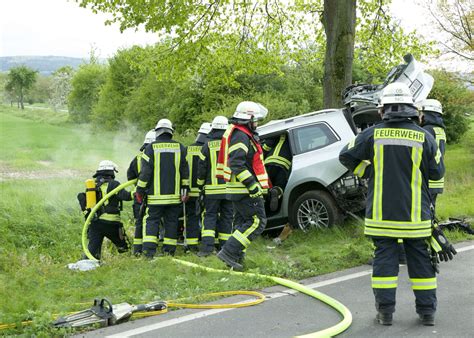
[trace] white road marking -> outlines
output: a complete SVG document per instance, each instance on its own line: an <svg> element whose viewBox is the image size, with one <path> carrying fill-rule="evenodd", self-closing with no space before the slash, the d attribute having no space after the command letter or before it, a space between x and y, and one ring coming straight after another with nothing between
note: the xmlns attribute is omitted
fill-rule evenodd
<svg viewBox="0 0 474 338"><path fill-rule="evenodd" d="M181 317L168 320L153 324L144 326L134 329L107 336L108 338L129 337L141 334L155 330L175 325L189 321L202 318L227 311L233 310L236 308L229 308L227 309L213 309L199 312ZM359 272L314 283L306 285L305 286L313 289L361 277L372 274L372 269ZM270 299L274 299L300 292L292 289L284 292L277 292L266 295L266 298ZM474 245L470 245L462 248L456 249L458 253L474 249ZM248 301L243 301L238 304L247 302Z"/></svg>

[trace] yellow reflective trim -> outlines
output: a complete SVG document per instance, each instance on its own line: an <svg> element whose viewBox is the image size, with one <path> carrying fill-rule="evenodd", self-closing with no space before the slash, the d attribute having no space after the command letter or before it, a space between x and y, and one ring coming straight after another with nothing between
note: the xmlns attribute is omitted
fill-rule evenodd
<svg viewBox="0 0 474 338"><path fill-rule="evenodd" d="M190 183L188 179L182 179L181 181L181 185L188 186L189 186Z"/></svg>
<svg viewBox="0 0 474 338"><path fill-rule="evenodd" d="M407 230L389 229L375 228L366 226L364 230L364 234L370 236L378 236L396 238L422 238L431 236L431 228L416 230Z"/></svg>
<svg viewBox="0 0 474 338"><path fill-rule="evenodd" d="M364 160L360 162L353 171L356 176L361 177L364 175L366 167L370 165L371 164L370 161L366 160Z"/></svg>
<svg viewBox="0 0 474 338"><path fill-rule="evenodd" d="M431 236L430 239L429 243L432 248L435 252L439 252L442 251L442 248L433 236Z"/></svg>
<svg viewBox="0 0 474 338"><path fill-rule="evenodd" d="M431 220L425 220L417 222L407 221L402 221L382 220L378 221L376 220L365 218L365 225L374 227L387 228L413 229L420 229L431 228Z"/></svg>
<svg viewBox="0 0 474 338"><path fill-rule="evenodd" d="M413 141L423 143L425 139L425 135L424 132L417 131L409 129L397 128L375 128L374 131L374 139L401 139Z"/></svg>
<svg viewBox="0 0 474 338"><path fill-rule="evenodd" d="M147 162L149 162L150 158L144 153L142 153L141 158L145 160Z"/></svg>
<svg viewBox="0 0 474 338"><path fill-rule="evenodd" d="M205 184L205 180L203 179L197 179L197 181L196 181L198 185L204 185Z"/></svg>
<svg viewBox="0 0 474 338"><path fill-rule="evenodd" d="M157 236L143 236L143 243L153 243L158 244L158 240Z"/></svg>
<svg viewBox="0 0 474 338"><path fill-rule="evenodd" d="M113 214L105 213L101 215L100 214L99 219L102 220L116 222L120 222L120 215L118 214Z"/></svg>
<svg viewBox="0 0 474 338"><path fill-rule="evenodd" d="M240 142L235 144L230 147L228 152L229 154L238 149L242 149L245 153L248 153L248 147L244 144Z"/></svg>
<svg viewBox="0 0 474 338"><path fill-rule="evenodd" d="M252 176L252 174L246 169L237 175L236 176L237 179L241 182L242 182L246 179Z"/></svg>
<svg viewBox="0 0 474 338"><path fill-rule="evenodd" d="M390 288L396 288L398 283L398 276L382 277L376 277L372 276L371 279L372 283L372 288L385 288L383 289Z"/></svg>
<svg viewBox="0 0 474 338"><path fill-rule="evenodd" d="M264 151L270 151L271 149L271 147L266 144L263 144L262 147Z"/></svg>
<svg viewBox="0 0 474 338"><path fill-rule="evenodd" d="M376 220L382 220L383 215L382 214L382 204L383 182L383 168L384 148L383 144L374 144L374 189L372 211L372 218Z"/></svg>
<svg viewBox="0 0 474 338"><path fill-rule="evenodd" d="M423 148L411 148L412 169L411 188L411 196L412 200L411 209L411 218L412 222L417 222L421 221L421 206L422 194L421 190L422 182L422 177L420 168L420 164L422 159Z"/></svg>
<svg viewBox="0 0 474 338"><path fill-rule="evenodd" d="M141 171L141 158L142 158L144 154L145 155L143 152L141 153L136 156L137 162L137 169L138 175Z"/></svg>
<svg viewBox="0 0 474 338"><path fill-rule="evenodd" d="M135 245L139 245L143 243L143 239L141 238L134 238L133 243Z"/></svg>
<svg viewBox="0 0 474 338"><path fill-rule="evenodd" d="M175 239L164 237L163 242L164 245L177 245L177 239Z"/></svg>
<svg viewBox="0 0 474 338"><path fill-rule="evenodd" d="M202 237L215 237L215 230L207 230L203 229L201 233Z"/></svg>
<svg viewBox="0 0 474 338"><path fill-rule="evenodd" d="M200 242L198 242L198 238L189 238L188 236L187 240L187 244L190 245L196 245Z"/></svg>
<svg viewBox="0 0 474 338"><path fill-rule="evenodd" d="M241 243L244 247L245 248L247 248L250 244L251 243L239 230L235 230L231 237L233 237Z"/></svg>
<svg viewBox="0 0 474 338"><path fill-rule="evenodd" d="M218 239L221 240L225 240L225 241L229 239L231 235L232 234L224 233L219 233L218 235Z"/></svg>
<svg viewBox="0 0 474 338"><path fill-rule="evenodd" d="M181 179L180 171L181 157L181 153L180 151L176 153L175 154L174 158L175 162L175 195L180 195L180 177ZM189 185L189 182L186 184L183 183L183 185Z"/></svg>
<svg viewBox="0 0 474 338"><path fill-rule="evenodd" d="M434 127L433 129L435 133L435 137L438 144L439 146L439 141L442 140L446 141L446 135L444 129L440 127Z"/></svg>
<svg viewBox="0 0 474 338"><path fill-rule="evenodd" d="M140 180L138 180L137 185L139 187L145 188L147 186L147 182Z"/></svg>
<svg viewBox="0 0 474 338"><path fill-rule="evenodd" d="M243 233L243 237L244 236L247 238L257 229L260 223L260 219L256 216L258 215L253 215L253 222L251 226Z"/></svg>
<svg viewBox="0 0 474 338"><path fill-rule="evenodd" d="M200 160L205 161L206 159L206 157L201 153L199 153L198 156Z"/></svg>
<svg viewBox="0 0 474 338"><path fill-rule="evenodd" d="M429 290L436 289L437 287L437 281L436 277L432 278L409 278L412 283L412 289L415 290Z"/></svg>

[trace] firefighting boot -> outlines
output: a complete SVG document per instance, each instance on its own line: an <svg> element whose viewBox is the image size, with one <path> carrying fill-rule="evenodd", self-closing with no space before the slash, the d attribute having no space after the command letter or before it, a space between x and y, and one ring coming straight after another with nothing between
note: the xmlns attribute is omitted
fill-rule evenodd
<svg viewBox="0 0 474 338"><path fill-rule="evenodd" d="M236 271L242 271L243 269L243 265L241 264L236 260L224 251L224 249L222 249L217 253L217 257L222 261L229 267Z"/></svg>
<svg viewBox="0 0 474 338"><path fill-rule="evenodd" d="M379 324L388 326L392 325L393 317L392 313L386 313L378 312L376 316L376 320Z"/></svg>
<svg viewBox="0 0 474 338"><path fill-rule="evenodd" d="M419 314L419 318L420 318L422 324L426 326L434 326L435 324L435 318L434 314Z"/></svg>

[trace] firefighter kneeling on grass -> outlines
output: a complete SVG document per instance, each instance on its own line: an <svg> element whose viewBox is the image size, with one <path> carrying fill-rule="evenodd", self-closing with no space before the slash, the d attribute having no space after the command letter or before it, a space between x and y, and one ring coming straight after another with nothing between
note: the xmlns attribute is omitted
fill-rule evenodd
<svg viewBox="0 0 474 338"><path fill-rule="evenodd" d="M110 197L95 214L88 230L88 240L89 238L88 250L96 259L100 259L101 255L101 249L104 237L106 237L112 241L117 248L119 253L127 252L129 248L126 238L125 232L120 217L120 211L122 208L122 201L131 201L133 196L132 193L125 190L121 190L116 194ZM118 172L117 165L113 162L108 160L100 161L97 171L93 176L94 180L90 179L86 181L86 193L82 192L77 195L78 200L86 218L87 218L91 210L96 204L100 200L108 193L120 185L115 179L115 173Z"/></svg>
<svg viewBox="0 0 474 338"><path fill-rule="evenodd" d="M162 252L166 255L174 255L177 246L178 222L181 202L186 202L188 198L189 182L188 183L189 172L186 160L186 148L179 142L172 140L174 131L171 121L162 118L156 125L156 140L145 148L141 161L141 170L137 184L136 194L137 202L142 203L142 199L147 203L147 207L143 222L145 224L143 240L143 253L146 258L153 258L156 253L158 242L158 232L161 219L163 218L164 232L164 238Z"/></svg>
<svg viewBox="0 0 474 338"><path fill-rule="evenodd" d="M226 180L226 195L233 203L234 214L233 225L233 233L216 256L223 261L230 267L236 270L243 270L244 251L250 244L265 228L266 222L263 194L269 187L268 179L263 160L263 152L256 132L257 122L262 120L266 117L268 110L260 104L245 100L238 105L235 112L230 120L230 125L223 136L218 161L217 176Z"/></svg>
<svg viewBox="0 0 474 338"><path fill-rule="evenodd" d="M433 222L430 207L429 180L439 180L444 174L443 160L433 137L426 131L417 125L418 116L410 90L404 83L392 83L384 88L381 97L381 108L382 122L363 131L351 142L342 149L339 158L342 164L359 176L369 178L369 183L364 234L372 237L375 247L375 255L373 263L372 284L377 312L376 319L381 325L392 325L392 319L395 309L399 267L397 238L403 239L407 258L408 272L414 293L416 310L423 325L434 325L434 317L437 306L436 290L437 284L435 273L438 264L433 258L439 257L443 260L451 259L456 252L437 225Z"/></svg>

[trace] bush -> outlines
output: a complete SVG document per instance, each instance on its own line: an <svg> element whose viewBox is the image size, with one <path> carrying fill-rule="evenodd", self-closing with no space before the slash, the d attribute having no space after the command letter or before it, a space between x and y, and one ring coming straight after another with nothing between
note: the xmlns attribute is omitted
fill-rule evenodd
<svg viewBox="0 0 474 338"><path fill-rule="evenodd" d="M455 76L455 74L444 71L435 71L431 73L435 79L434 86L430 94L430 98L436 99L440 101L443 107L444 116L443 117L446 127L447 143L458 143L469 128L469 122L466 115L474 113L474 92L469 90L463 82Z"/></svg>

